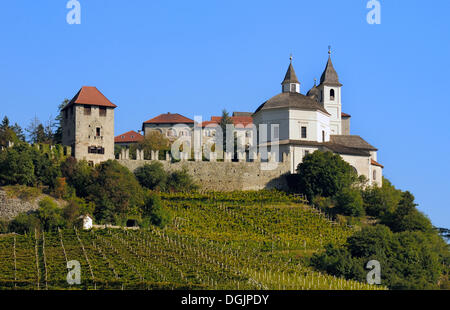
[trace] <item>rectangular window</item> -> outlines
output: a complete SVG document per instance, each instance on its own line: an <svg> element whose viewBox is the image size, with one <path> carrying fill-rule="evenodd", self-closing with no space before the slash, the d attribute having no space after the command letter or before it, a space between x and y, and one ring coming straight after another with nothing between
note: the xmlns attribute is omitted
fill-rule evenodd
<svg viewBox="0 0 450 310"><path fill-rule="evenodd" d="M322 131L322 142L325 142L325 131Z"/></svg>
<svg viewBox="0 0 450 310"><path fill-rule="evenodd" d="M91 115L91 106L84 106L84 115Z"/></svg>
<svg viewBox="0 0 450 310"><path fill-rule="evenodd" d="M99 116L105 117L107 115L107 111L106 107L100 107L99 110Z"/></svg>
<svg viewBox="0 0 450 310"><path fill-rule="evenodd" d="M104 154L104 149L103 147L89 146L88 149L88 153L91 154Z"/></svg>
<svg viewBox="0 0 450 310"><path fill-rule="evenodd" d="M291 92L296 92L296 85L295 84L291 84Z"/></svg>
<svg viewBox="0 0 450 310"><path fill-rule="evenodd" d="M306 126L302 126L301 129L301 137L302 139L306 139L307 137L307 128Z"/></svg>
<svg viewBox="0 0 450 310"><path fill-rule="evenodd" d="M273 136L274 134L273 138L275 139L279 139L279 128L280 127L276 126L274 128Z"/></svg>
<svg viewBox="0 0 450 310"><path fill-rule="evenodd" d="M101 129L97 127L96 130L96 136L99 137L101 136Z"/></svg>

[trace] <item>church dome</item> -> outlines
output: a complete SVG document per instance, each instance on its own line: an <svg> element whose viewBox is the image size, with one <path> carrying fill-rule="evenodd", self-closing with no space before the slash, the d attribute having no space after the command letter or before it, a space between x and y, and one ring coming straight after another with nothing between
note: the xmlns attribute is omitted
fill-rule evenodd
<svg viewBox="0 0 450 310"><path fill-rule="evenodd" d="M283 92L273 97L262 104L258 108L255 112L256 113L260 111L274 109L283 108L287 108L305 110L314 110L321 111L327 114L329 114L317 101L312 98L299 93L293 92Z"/></svg>
<svg viewBox="0 0 450 310"><path fill-rule="evenodd" d="M307 94L307 96L312 98L317 101L319 100L319 96L320 92L318 88L315 86L309 90Z"/></svg>

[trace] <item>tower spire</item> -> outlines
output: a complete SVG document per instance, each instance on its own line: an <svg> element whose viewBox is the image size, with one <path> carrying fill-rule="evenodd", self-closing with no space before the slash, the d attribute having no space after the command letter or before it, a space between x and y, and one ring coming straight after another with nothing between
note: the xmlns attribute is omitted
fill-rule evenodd
<svg viewBox="0 0 450 310"><path fill-rule="evenodd" d="M293 57L291 53L290 56L290 63L284 79L282 83L282 91L285 92L295 92L299 93L300 91L300 83L296 75L294 68L292 64Z"/></svg>

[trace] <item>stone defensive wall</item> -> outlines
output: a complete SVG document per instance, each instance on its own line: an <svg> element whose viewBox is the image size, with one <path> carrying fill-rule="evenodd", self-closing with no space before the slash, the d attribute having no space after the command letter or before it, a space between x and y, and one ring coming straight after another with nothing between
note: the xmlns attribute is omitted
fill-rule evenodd
<svg viewBox="0 0 450 310"><path fill-rule="evenodd" d="M173 161L170 154L166 154L166 160L158 160L159 156L158 152L152 152L151 160L145 160L142 151L137 151L136 160L129 159L129 149L123 149L118 162L132 171L144 165L157 161L162 163L166 171L171 172L184 169L191 175L202 190L224 191L245 190L276 189L287 189L287 184L286 175L290 173L289 156L285 154L282 161L277 162L269 156L269 160L265 161L261 161L259 153L254 160L250 161L243 156L239 156L239 161L231 161L231 154L224 154L224 161L211 160L207 161L203 160L196 156L195 160L188 160L186 154L180 154L181 161Z"/></svg>

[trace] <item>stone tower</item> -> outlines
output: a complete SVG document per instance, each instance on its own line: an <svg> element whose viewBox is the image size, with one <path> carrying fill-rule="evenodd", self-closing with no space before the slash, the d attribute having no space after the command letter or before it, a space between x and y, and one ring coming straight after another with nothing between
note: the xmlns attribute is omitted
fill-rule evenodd
<svg viewBox="0 0 450 310"><path fill-rule="evenodd" d="M325 109L331 114L330 121L330 129L332 135L341 135L342 133L341 113L342 113L341 93L341 89L342 85L339 81L338 75L333 66L331 59L331 51L328 51L329 55L327 63L324 71L321 77L320 81L320 85L317 87L320 92L319 97L320 102Z"/></svg>
<svg viewBox="0 0 450 310"><path fill-rule="evenodd" d="M97 164L110 159L114 159L114 110L117 106L111 102L95 87L84 86L66 106L62 110L63 145L71 146L72 150L72 156L79 160L85 160L92 164Z"/></svg>

